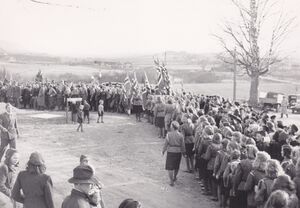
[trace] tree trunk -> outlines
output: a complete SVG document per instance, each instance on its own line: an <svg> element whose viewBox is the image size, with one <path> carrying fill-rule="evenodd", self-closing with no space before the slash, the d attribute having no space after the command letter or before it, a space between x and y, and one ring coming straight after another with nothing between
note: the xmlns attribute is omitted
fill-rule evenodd
<svg viewBox="0 0 300 208"><path fill-rule="evenodd" d="M250 93L249 104L252 106L257 106L258 104L258 95L259 79L259 75L257 74L254 75L249 78L251 78Z"/></svg>

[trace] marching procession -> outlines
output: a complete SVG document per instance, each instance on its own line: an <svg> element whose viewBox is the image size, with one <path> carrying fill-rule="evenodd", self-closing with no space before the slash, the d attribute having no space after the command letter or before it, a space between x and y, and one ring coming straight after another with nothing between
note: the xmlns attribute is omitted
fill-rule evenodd
<svg viewBox="0 0 300 208"><path fill-rule="evenodd" d="M0 168L0 191L11 200L15 207L22 205L32 208L54 207L53 198L53 184L50 176L46 175L46 168L42 155L37 152L31 154L25 171L16 172L19 158L16 144L16 140L19 134L16 120L11 111L12 106L26 109L30 108L36 110L65 110L67 98L81 98L82 102L69 104L72 112L72 121L80 123L77 130L82 129L83 123L90 124L89 111L98 111L98 121L104 122L104 112L135 114L137 122L145 121L157 127L158 138L164 139L162 154L166 154L166 161L165 168L168 172L170 186L176 188L182 157L185 161L186 172L195 178L195 183L202 187L202 194L219 203L220 207L238 208L243 207L289 207L294 208L299 207L298 198L300 194L300 138L296 124L286 126L283 122L267 112L254 109L246 103L234 102L219 96L211 96L199 95L183 92L175 93L165 86L163 91L149 87L149 82L140 88L135 78L132 83L127 75L123 84L109 83L105 84L93 83L68 83L64 81L58 82L53 81L49 83L39 82L22 84L4 81L0 86L0 101L6 103L6 112L1 115L1 155L6 150L4 163ZM79 166L74 169L73 177L68 181L74 185L71 195L66 198L62 204L62 208L91 207L105 207L101 192L102 184L95 174L94 168L89 164L86 156L82 155ZM141 203L132 199L127 199L119 207L141 207Z"/></svg>

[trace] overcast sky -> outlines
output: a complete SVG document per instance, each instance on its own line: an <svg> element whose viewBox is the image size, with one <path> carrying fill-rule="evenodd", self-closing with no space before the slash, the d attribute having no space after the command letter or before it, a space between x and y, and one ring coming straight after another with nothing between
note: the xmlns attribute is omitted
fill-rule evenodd
<svg viewBox="0 0 300 208"><path fill-rule="evenodd" d="M29 0L0 0L0 48L10 51L47 53L55 55L78 56L126 56L162 52L168 50L201 53L219 52L221 49L212 34L217 33L223 20L234 18L235 11L229 0L37 0L60 5L50 5L35 3ZM290 35L288 40L282 46L284 53L291 54L300 58L300 24ZM300 0L282 0L282 6L291 16L299 16L296 21L299 22Z"/></svg>

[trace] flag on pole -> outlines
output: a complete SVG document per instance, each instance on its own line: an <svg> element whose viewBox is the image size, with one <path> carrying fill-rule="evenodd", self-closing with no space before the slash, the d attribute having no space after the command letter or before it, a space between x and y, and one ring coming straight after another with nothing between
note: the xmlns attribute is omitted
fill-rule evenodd
<svg viewBox="0 0 300 208"><path fill-rule="evenodd" d="M166 68L164 63L160 64L158 59L156 60L154 60L155 65L158 75L158 77L156 87L161 91L162 91L166 90L168 95L170 92L170 79L167 68Z"/></svg>
<svg viewBox="0 0 300 208"><path fill-rule="evenodd" d="M128 75L129 74L127 74L124 80L123 89L123 90L127 96L129 96L131 88L131 84L130 79Z"/></svg>
<svg viewBox="0 0 300 208"><path fill-rule="evenodd" d="M134 72L134 76L132 82L133 83L132 86L132 91L137 94L138 90L138 81L136 76L136 72Z"/></svg>
<svg viewBox="0 0 300 208"><path fill-rule="evenodd" d="M144 72L144 77L145 75L144 81L144 85L147 90L150 90L151 88L147 75L145 71Z"/></svg>
<svg viewBox="0 0 300 208"><path fill-rule="evenodd" d="M163 78L162 75L162 69L159 63L159 62L158 58L156 61L154 58L154 61L157 73L158 77L157 75L157 86L161 86Z"/></svg>

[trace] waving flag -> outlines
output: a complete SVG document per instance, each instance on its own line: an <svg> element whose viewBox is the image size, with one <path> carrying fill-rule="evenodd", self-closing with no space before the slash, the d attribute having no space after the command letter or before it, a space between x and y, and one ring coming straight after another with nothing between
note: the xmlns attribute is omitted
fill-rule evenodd
<svg viewBox="0 0 300 208"><path fill-rule="evenodd" d="M131 84L130 79L128 75L129 74L127 74L124 81L123 88L123 89L127 96L129 96L131 88Z"/></svg>
<svg viewBox="0 0 300 208"><path fill-rule="evenodd" d="M151 88L148 78L146 72L144 72L144 77L145 75L144 81L144 85L147 90L150 90Z"/></svg>
<svg viewBox="0 0 300 208"><path fill-rule="evenodd" d="M135 71L134 74L134 76L132 82L132 91L137 94L138 90L138 82Z"/></svg>
<svg viewBox="0 0 300 208"><path fill-rule="evenodd" d="M170 92L170 79L167 68L166 67L164 63L160 64L159 59L155 60L154 61L158 76L156 87L161 91L167 90L166 91L168 95Z"/></svg>

